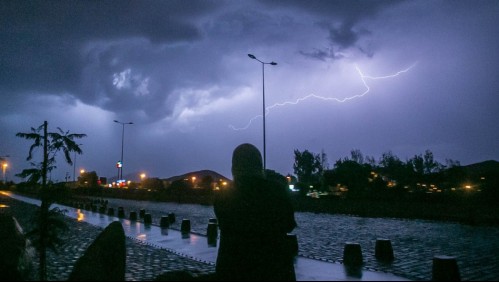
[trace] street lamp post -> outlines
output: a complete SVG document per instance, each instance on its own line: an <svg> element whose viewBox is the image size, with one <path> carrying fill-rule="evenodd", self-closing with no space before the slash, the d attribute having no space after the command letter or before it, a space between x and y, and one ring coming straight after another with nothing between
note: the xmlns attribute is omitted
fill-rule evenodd
<svg viewBox="0 0 499 282"><path fill-rule="evenodd" d="M264 67L266 64L273 65L277 65L277 63L272 61L273 62L264 62L260 60L253 55L248 53L248 57L252 59L256 60L261 63L262 67L262 83L263 103L262 115L263 117L263 168L265 171L266 167L266 116L265 97L265 90L264 71Z"/></svg>
<svg viewBox="0 0 499 282"><path fill-rule="evenodd" d="M141 173L140 176L141 184L140 182L140 187L143 188L144 188L144 181L146 177L146 174L145 173Z"/></svg>
<svg viewBox="0 0 499 282"><path fill-rule="evenodd" d="M6 169L8 166L8 165L6 162L2 164L3 178L4 183L5 185L7 181L6 180Z"/></svg>
<svg viewBox="0 0 499 282"><path fill-rule="evenodd" d="M121 161L121 167L119 167L118 176L118 180L121 180L123 176L123 169L124 163L123 159L124 141L124 133L125 125L129 124L130 125L134 123L132 122L122 122L115 120L113 121L122 125L122 143L121 154L121 158L120 163Z"/></svg>
<svg viewBox="0 0 499 282"><path fill-rule="evenodd" d="M74 153L73 171L73 183L76 183L75 175L76 171L76 150ZM78 144L78 146L84 145L82 144Z"/></svg>
<svg viewBox="0 0 499 282"><path fill-rule="evenodd" d="M5 161L2 164L3 179L3 183L6 184L7 180L6 182L6 170L8 166L8 163L3 159L6 158L11 157L8 155L4 155L6 156L0 156L0 159Z"/></svg>

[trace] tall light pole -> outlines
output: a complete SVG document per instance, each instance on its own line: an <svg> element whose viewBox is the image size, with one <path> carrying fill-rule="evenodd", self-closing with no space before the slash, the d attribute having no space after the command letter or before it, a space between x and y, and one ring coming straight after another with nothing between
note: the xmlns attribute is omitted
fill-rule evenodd
<svg viewBox="0 0 499 282"><path fill-rule="evenodd" d="M6 182L6 169L8 166L8 165L5 161L2 165L3 177L4 184L6 184L7 180Z"/></svg>
<svg viewBox="0 0 499 282"><path fill-rule="evenodd" d="M121 167L119 167L118 176L118 180L121 180L123 176L123 167L124 163L123 159L124 141L124 133L125 125L130 125L134 123L132 122L122 122L115 120L113 121L122 125L122 143L121 154L121 158L120 163L121 161Z"/></svg>
<svg viewBox="0 0 499 282"><path fill-rule="evenodd" d="M6 170L8 166L8 164L5 160L4 158L7 158L11 156L7 155L4 155L6 156L0 156L0 160L3 160L2 167L3 177L3 181L4 185L5 185L7 181L6 180Z"/></svg>
<svg viewBox="0 0 499 282"><path fill-rule="evenodd" d="M248 57L252 59L256 60L261 63L262 67L262 83L263 103L262 115L263 117L263 168L265 171L266 167L266 116L265 97L265 92L264 71L264 67L266 64L273 65L277 65L277 63L272 61L273 62L264 62L260 60L253 55L248 53Z"/></svg>
<svg viewBox="0 0 499 282"><path fill-rule="evenodd" d="M73 182L76 183L75 175L76 171L76 150L74 153L73 171ZM78 146L84 145L82 144L78 144Z"/></svg>

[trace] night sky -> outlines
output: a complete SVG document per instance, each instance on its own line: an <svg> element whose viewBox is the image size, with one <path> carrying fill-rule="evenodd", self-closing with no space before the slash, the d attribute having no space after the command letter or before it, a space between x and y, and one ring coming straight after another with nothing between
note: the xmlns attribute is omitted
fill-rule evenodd
<svg viewBox="0 0 499 282"><path fill-rule="evenodd" d="M347 157L354 148L379 160L382 153L390 151L404 161L429 149L443 165L446 159L458 160L463 165L499 158L499 1L142 1L4 1L0 3L0 156L9 155L8 178L18 182L15 174L30 166L26 159L31 142L14 136L48 121L50 132L59 128L89 135L78 141L84 153L76 158L76 170L96 171L99 176L113 177L117 175L116 162L120 159L122 126L112 120L135 123L125 126L123 174L144 172L149 176L163 178L203 169L214 170L230 178L231 153L238 144L249 142L263 150L262 107L262 64L248 57L251 53L264 62L277 62L277 66L265 65L265 73L267 168L283 174L293 173L294 149L326 154L331 168L337 159ZM60 157L51 180L63 181L66 174L73 176L73 168Z"/></svg>

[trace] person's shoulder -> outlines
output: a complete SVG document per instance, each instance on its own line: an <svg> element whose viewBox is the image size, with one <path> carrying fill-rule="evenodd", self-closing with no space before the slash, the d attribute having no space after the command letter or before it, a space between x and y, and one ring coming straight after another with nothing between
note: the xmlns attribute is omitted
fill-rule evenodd
<svg viewBox="0 0 499 282"><path fill-rule="evenodd" d="M265 179L262 185L266 188L264 189L276 195L286 196L288 191L287 190L286 185L278 181L277 181L270 179Z"/></svg>
<svg viewBox="0 0 499 282"><path fill-rule="evenodd" d="M284 184L281 182L274 179L270 179L266 178L268 179L263 179L263 180L266 184L268 186L278 188L285 188L285 184Z"/></svg>
<svg viewBox="0 0 499 282"><path fill-rule="evenodd" d="M233 196L234 192L233 189L225 189L217 191L216 192L214 196L214 204L215 206L218 205L225 203L230 200Z"/></svg>

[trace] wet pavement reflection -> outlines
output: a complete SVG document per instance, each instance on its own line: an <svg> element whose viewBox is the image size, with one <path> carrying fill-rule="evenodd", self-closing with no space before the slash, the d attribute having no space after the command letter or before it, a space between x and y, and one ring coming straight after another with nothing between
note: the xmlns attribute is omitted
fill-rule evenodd
<svg viewBox="0 0 499 282"><path fill-rule="evenodd" d="M65 206L59 204L55 204L51 207L57 207L66 211L66 216L103 228L107 227L112 222L117 221L121 222L127 237L134 239L155 247L165 249L177 254L187 257L194 260L213 264L215 263L218 251L218 239L209 241L207 236L200 235L193 233L182 233L181 231L169 228L162 228L156 225L130 220L86 210ZM296 277L298 281L330 281L334 280L347 281L409 281L409 279L404 278L388 273L371 271L367 271L359 267L347 267L342 264L328 262L297 256L295 259L295 267ZM19 195L9 192L2 191L1 193L14 199L40 206L39 200Z"/></svg>

